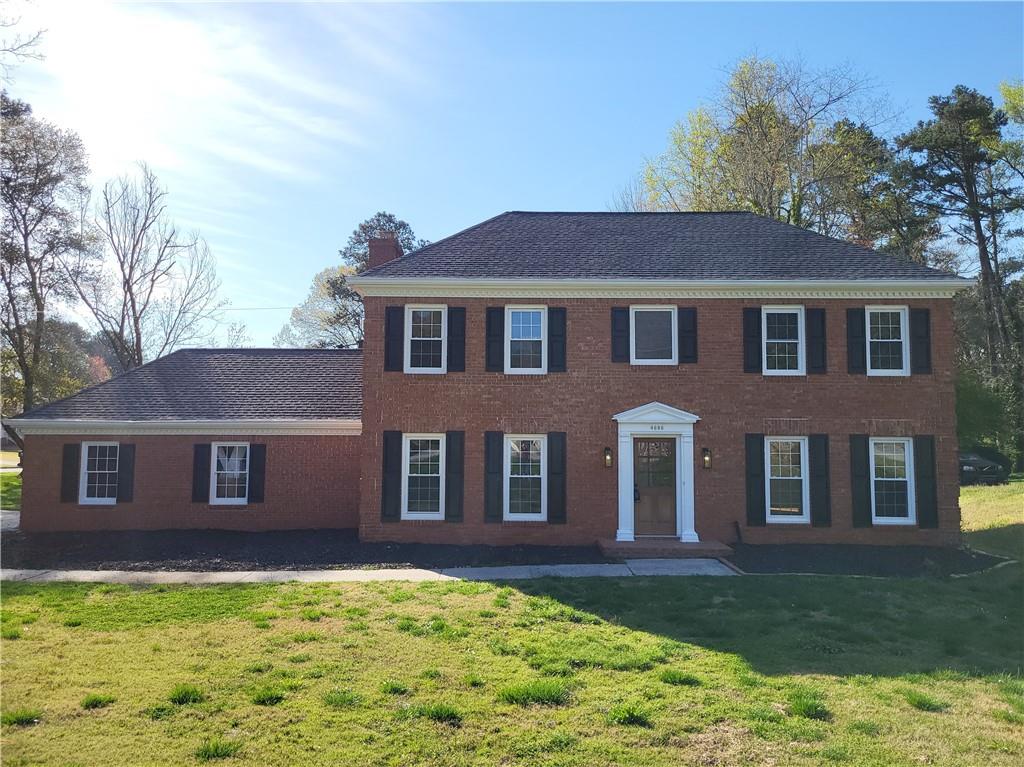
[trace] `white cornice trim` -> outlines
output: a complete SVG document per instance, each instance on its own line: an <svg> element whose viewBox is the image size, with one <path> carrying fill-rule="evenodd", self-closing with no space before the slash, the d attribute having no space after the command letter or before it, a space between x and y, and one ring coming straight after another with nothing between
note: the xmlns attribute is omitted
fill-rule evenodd
<svg viewBox="0 0 1024 767"><path fill-rule="evenodd" d="M791 299L796 298L831 299L857 298L862 299L948 298L973 285L973 281L954 277L925 280L681 280L521 279L397 278L353 276L347 282L363 296L491 298L725 298Z"/></svg>
<svg viewBox="0 0 1024 767"><path fill-rule="evenodd" d="M361 419L315 419L305 420L293 419L271 420L190 420L156 421L59 419L9 419L4 422L23 434L137 435L272 435L323 436L331 435L356 436L361 434Z"/></svg>

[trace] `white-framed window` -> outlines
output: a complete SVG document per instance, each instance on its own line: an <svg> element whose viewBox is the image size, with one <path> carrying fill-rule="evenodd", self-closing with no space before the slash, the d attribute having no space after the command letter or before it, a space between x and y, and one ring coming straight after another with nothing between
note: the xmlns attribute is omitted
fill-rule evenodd
<svg viewBox="0 0 1024 767"><path fill-rule="evenodd" d="M505 521L543 521L547 519L547 435L506 435L504 445L504 512L503 517Z"/></svg>
<svg viewBox="0 0 1024 767"><path fill-rule="evenodd" d="M678 360L678 327L675 306L630 306L630 361L632 365L676 365Z"/></svg>
<svg viewBox="0 0 1024 767"><path fill-rule="evenodd" d="M81 446L80 465L79 503L90 505L108 505L117 503L119 442L82 442Z"/></svg>
<svg viewBox="0 0 1024 767"><path fill-rule="evenodd" d="M214 505L243 505L248 503L249 466L249 443L241 442L213 442L211 448L210 503Z"/></svg>
<svg viewBox="0 0 1024 767"><path fill-rule="evenodd" d="M504 367L506 373L517 374L543 374L547 372L547 308L543 306L506 306L505 311L505 329Z"/></svg>
<svg viewBox="0 0 1024 767"><path fill-rule="evenodd" d="M763 370L764 375L805 375L805 323L803 306L764 306L762 310L762 356L764 361Z"/></svg>
<svg viewBox="0 0 1024 767"><path fill-rule="evenodd" d="M810 523L810 512L808 460L808 439L804 437L773 437L765 437L765 475L766 521L770 523Z"/></svg>
<svg viewBox="0 0 1024 767"><path fill-rule="evenodd" d="M867 306L865 312L867 348L867 374L875 376L909 376L909 349L908 308L904 306Z"/></svg>
<svg viewBox="0 0 1024 767"><path fill-rule="evenodd" d="M447 307L443 305L405 305L405 348L404 373L444 374L447 369Z"/></svg>
<svg viewBox="0 0 1024 767"><path fill-rule="evenodd" d="M870 438L869 444L871 483L872 525L910 525L916 523L913 452L913 441L909 438Z"/></svg>
<svg viewBox="0 0 1024 767"><path fill-rule="evenodd" d="M445 473L445 452L446 442L444 434L403 434L402 502L401 519L433 519L440 520L444 518L445 495L444 477Z"/></svg>

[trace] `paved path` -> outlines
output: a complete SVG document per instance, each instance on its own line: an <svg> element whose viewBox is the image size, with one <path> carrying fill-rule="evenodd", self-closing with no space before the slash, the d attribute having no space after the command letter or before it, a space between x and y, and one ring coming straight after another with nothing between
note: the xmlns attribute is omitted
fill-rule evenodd
<svg viewBox="0 0 1024 767"><path fill-rule="evenodd" d="M635 559L619 564L579 564L449 568L437 570L419 569L231 571L226 572L75 570L0 570L0 579L8 581L52 582L64 581L133 584L209 584L301 581L308 582L429 581L460 580L488 581L493 580L516 580L546 577L622 577L645 576L730 576L738 574L720 561L712 559Z"/></svg>

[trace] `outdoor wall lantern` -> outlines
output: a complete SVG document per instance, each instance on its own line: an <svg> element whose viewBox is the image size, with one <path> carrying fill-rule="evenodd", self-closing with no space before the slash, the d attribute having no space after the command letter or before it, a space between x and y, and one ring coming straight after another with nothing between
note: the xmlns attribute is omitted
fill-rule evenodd
<svg viewBox="0 0 1024 767"><path fill-rule="evenodd" d="M706 447L702 449L702 463L704 469L712 469L712 451Z"/></svg>
<svg viewBox="0 0 1024 767"><path fill-rule="evenodd" d="M604 464L605 468L611 468L613 465L613 455L611 447L605 447L603 452Z"/></svg>

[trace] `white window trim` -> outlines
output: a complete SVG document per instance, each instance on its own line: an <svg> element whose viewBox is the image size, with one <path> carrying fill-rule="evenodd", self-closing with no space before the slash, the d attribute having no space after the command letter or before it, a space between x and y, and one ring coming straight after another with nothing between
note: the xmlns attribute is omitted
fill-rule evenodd
<svg viewBox="0 0 1024 767"><path fill-rule="evenodd" d="M880 437L878 438L869 438L869 458L871 493L871 504L872 524L877 526L886 525L916 525L916 491L914 477L914 463L913 442L912 438L890 437ZM875 468L875 458L874 449L875 443L886 443L897 442L905 445L908 504L908 516L904 518L888 517L876 517Z"/></svg>
<svg viewBox="0 0 1024 767"><path fill-rule="evenodd" d="M505 307L504 360L504 373L509 374L532 375L547 375L548 354L547 306L539 305L509 305ZM511 315L513 311L541 311L541 368L512 368L511 363Z"/></svg>
<svg viewBox="0 0 1024 767"><path fill-rule="evenodd" d="M410 304L405 306L404 329L404 340L403 371L407 374L447 374L447 352L448 340L447 305L431 304ZM413 367L411 363L412 329L412 313L416 310L441 311L441 365L437 367Z"/></svg>
<svg viewBox="0 0 1024 767"><path fill-rule="evenodd" d="M761 320L762 332L761 336L762 368L763 375L770 376L799 376L806 375L805 309L803 305L770 305L761 307ZM798 368L794 370L772 370L768 368L767 344L769 340L767 336L767 314L796 313L798 320Z"/></svg>
<svg viewBox="0 0 1024 767"><path fill-rule="evenodd" d="M677 307L673 305L639 305L630 307L630 365L678 365L678 330ZM672 352L671 359L657 360L644 359L640 360L636 358L635 350L636 338L635 316L639 312L647 311L669 311L671 316Z"/></svg>
<svg viewBox="0 0 1024 767"><path fill-rule="evenodd" d="M771 524L810 524L810 503L809 460L808 438L795 436L773 436L765 436L764 443L765 507L766 523ZM782 516L773 516L771 512L771 471L770 442L798 442L800 446L801 474L801 492L803 513L799 516L788 515Z"/></svg>
<svg viewBox="0 0 1024 767"><path fill-rule="evenodd" d="M503 455L503 520L512 522L547 521L547 490L548 486L547 477L547 436L543 434L506 434L504 438ZM514 440L536 440L540 441L541 461L541 512L537 514L510 514L510 483L511 457L511 445Z"/></svg>
<svg viewBox="0 0 1024 767"><path fill-rule="evenodd" d="M865 307L865 323L866 345L865 352L866 358L865 362L867 376L910 376L909 308L905 306L893 305L870 305ZM876 370L871 367L871 312L900 312L900 327L902 347L902 368L897 370Z"/></svg>
<svg viewBox="0 0 1024 767"><path fill-rule="evenodd" d="M209 500L210 505L247 505L250 479L251 475L251 447L249 442L212 442L210 448L211 452L210 459L210 477ZM243 445L246 449L246 490L244 498L220 498L216 497L217 489L217 451L219 447L239 447Z"/></svg>
<svg viewBox="0 0 1024 767"><path fill-rule="evenodd" d="M114 446L118 448L117 460L115 466L115 472L120 469L120 451L118 442L108 441L81 442L79 462L80 466L79 491L78 504L83 505L114 505L118 502L116 496L112 498L88 498L86 494L88 470L88 447Z"/></svg>
<svg viewBox="0 0 1024 767"><path fill-rule="evenodd" d="M400 519L405 520L444 520L445 514L446 452L446 435L434 433L403 433L402 454L401 511ZM439 441L439 508L437 512L408 512L408 505L409 463L410 453L410 441L418 439L435 439Z"/></svg>

